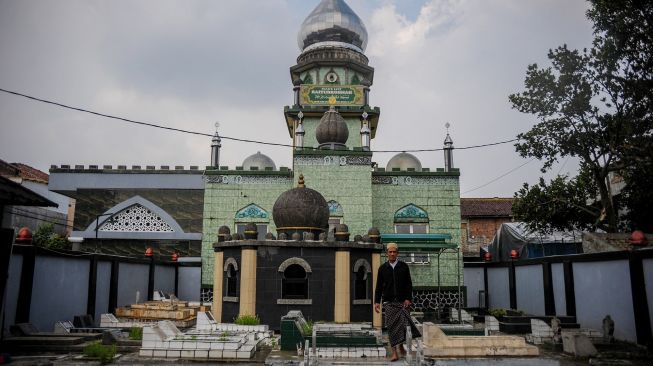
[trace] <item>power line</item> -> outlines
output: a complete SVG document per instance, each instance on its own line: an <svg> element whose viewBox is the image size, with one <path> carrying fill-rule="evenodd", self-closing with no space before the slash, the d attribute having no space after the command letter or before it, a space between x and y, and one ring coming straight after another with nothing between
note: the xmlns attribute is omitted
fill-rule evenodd
<svg viewBox="0 0 653 366"><path fill-rule="evenodd" d="M486 186L508 175L535 160L535 158L532 158L526 162L516 167L494 179L482 185L467 191L463 192L463 194L464 194L477 190Z"/></svg>
<svg viewBox="0 0 653 366"><path fill-rule="evenodd" d="M0 88L0 91L17 96L23 97L31 100L53 105L60 107L107 118L114 119L129 123L176 132L209 137L214 136L211 134L170 127L147 122L138 121L126 118L93 111L86 109L72 106L36 97L13 91ZM239 138L219 135L221 139L264 145L295 148L290 144L286 144ZM430 149L415 149L393 150L375 150L369 152L384 153L417 152L428 152L443 151L445 148L434 148ZM512 139L493 143L454 148L454 150L464 150L499 145L517 141L519 139ZM312 149L317 150L320 148L308 147L302 148L308 150Z"/></svg>

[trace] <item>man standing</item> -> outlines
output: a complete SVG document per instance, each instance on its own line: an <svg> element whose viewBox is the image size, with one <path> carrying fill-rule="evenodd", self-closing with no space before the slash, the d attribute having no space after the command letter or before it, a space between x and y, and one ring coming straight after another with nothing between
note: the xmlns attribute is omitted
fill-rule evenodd
<svg viewBox="0 0 653 366"><path fill-rule="evenodd" d="M412 282L408 265L404 262L397 259L398 253L398 247L396 243L388 243L386 247L388 260L379 267L375 292L375 303L374 308L378 314L381 310L381 299L383 299L383 306L386 318L385 323L388 330L389 338L389 342L391 346L391 361L396 361L398 357L397 349L404 356L406 352L402 345L406 339L406 327L411 326L412 333L415 338L421 336L411 319L409 309L412 303Z"/></svg>

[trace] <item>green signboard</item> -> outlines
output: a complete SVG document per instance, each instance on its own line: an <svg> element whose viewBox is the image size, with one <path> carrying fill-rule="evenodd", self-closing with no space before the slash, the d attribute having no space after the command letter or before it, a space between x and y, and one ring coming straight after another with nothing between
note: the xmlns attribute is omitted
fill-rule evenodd
<svg viewBox="0 0 653 366"><path fill-rule="evenodd" d="M333 105L356 106L364 106L364 92L362 86L326 86L302 85L300 88L300 94L301 98L300 103L303 105Z"/></svg>

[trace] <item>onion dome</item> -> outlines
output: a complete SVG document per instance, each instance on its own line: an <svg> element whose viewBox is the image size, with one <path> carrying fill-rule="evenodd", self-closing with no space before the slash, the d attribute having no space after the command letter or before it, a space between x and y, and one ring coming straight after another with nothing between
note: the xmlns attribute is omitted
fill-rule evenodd
<svg viewBox="0 0 653 366"><path fill-rule="evenodd" d="M277 199L273 207L273 218L279 237L284 233L289 236L296 232L303 234L305 232L312 232L318 235L328 228L329 209L325 198L318 192L312 189L305 187L303 174L299 178L298 186L281 194Z"/></svg>
<svg viewBox="0 0 653 366"><path fill-rule="evenodd" d="M390 159L386 167L386 171L392 171L398 169L402 171L406 171L409 169L416 171L421 171L422 167L421 163L418 158L411 154L407 153L399 153Z"/></svg>
<svg viewBox="0 0 653 366"><path fill-rule="evenodd" d="M368 235L369 242L376 243L380 243L380 232L378 228L374 227L370 228L368 231L367 237Z"/></svg>
<svg viewBox="0 0 653 366"><path fill-rule="evenodd" d="M227 237L230 237L230 228L227 226L223 226L225 225L218 227L218 242L222 242L228 240Z"/></svg>
<svg viewBox="0 0 653 366"><path fill-rule="evenodd" d="M329 46L349 48L359 52L363 53L366 47L368 39L367 31L362 21L346 3L344 0L322 0L318 5L308 16L302 24L298 36L298 45L301 51L305 51L316 48Z"/></svg>
<svg viewBox="0 0 653 366"><path fill-rule="evenodd" d="M258 232L257 225L254 223L247 223L245 226L243 235L245 239L250 240L256 240L258 237Z"/></svg>
<svg viewBox="0 0 653 366"><path fill-rule="evenodd" d="M335 230L334 235L337 241L349 241L349 237L350 235L348 227L346 224L339 224L335 225Z"/></svg>
<svg viewBox="0 0 653 366"><path fill-rule="evenodd" d="M316 130L316 138L319 144L319 148L337 150L346 149L346 143L348 139L349 131L346 123L344 119L337 111L334 106L330 106L329 110L324 113Z"/></svg>
<svg viewBox="0 0 653 366"><path fill-rule="evenodd" d="M242 165L244 170L252 170L253 167L256 170L265 170L265 168L272 168L272 170L276 170L276 166L272 159L265 155L260 153L260 151L248 157L243 161Z"/></svg>

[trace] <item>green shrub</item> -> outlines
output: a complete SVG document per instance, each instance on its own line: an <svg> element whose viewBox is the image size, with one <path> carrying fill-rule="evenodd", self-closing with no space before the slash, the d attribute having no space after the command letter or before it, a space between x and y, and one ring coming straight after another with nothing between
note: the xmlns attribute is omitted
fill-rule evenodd
<svg viewBox="0 0 653 366"><path fill-rule="evenodd" d="M142 340L143 333L143 329L140 327L131 327L129 331L129 339L134 340Z"/></svg>
<svg viewBox="0 0 653 366"><path fill-rule="evenodd" d="M503 317L507 315L507 313L506 309L496 308L498 309L490 309L489 311L490 315L491 315L497 318L499 317Z"/></svg>
<svg viewBox="0 0 653 366"><path fill-rule="evenodd" d="M260 320L258 316L248 315L239 315L234 321L235 324L242 325L258 325L260 324Z"/></svg>
<svg viewBox="0 0 653 366"><path fill-rule="evenodd" d="M40 225L34 234L33 239L33 243L37 246L39 246L51 249L66 249L68 245L67 241L65 237L55 232L53 224L49 223L45 223Z"/></svg>
<svg viewBox="0 0 653 366"><path fill-rule="evenodd" d="M85 356L92 358L98 358L102 364L113 362L112 361L116 353L116 345L103 345L99 342L94 342L85 346L83 352Z"/></svg>
<svg viewBox="0 0 653 366"><path fill-rule="evenodd" d="M302 328L303 333L307 335L311 335L312 333L313 323L311 320L307 320L302 326L303 330Z"/></svg>

